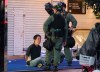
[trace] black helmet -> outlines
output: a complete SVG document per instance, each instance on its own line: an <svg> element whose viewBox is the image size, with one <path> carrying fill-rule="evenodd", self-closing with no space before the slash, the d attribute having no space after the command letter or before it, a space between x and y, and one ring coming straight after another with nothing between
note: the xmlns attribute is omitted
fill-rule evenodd
<svg viewBox="0 0 100 72"><path fill-rule="evenodd" d="M45 4L45 9L52 9L53 7L53 5L52 4L48 2L48 3Z"/></svg>
<svg viewBox="0 0 100 72"><path fill-rule="evenodd" d="M57 6L58 5L62 7L65 7L66 9L66 4L63 2L58 2Z"/></svg>
<svg viewBox="0 0 100 72"><path fill-rule="evenodd" d="M45 4L45 10L46 10L48 14L52 15L53 13L53 9L52 11L53 5L52 4L48 2L48 3Z"/></svg>

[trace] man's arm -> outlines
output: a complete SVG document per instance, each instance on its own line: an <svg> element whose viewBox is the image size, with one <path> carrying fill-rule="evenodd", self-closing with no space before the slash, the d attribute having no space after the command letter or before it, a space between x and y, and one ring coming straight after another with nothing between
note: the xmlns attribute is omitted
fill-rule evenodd
<svg viewBox="0 0 100 72"><path fill-rule="evenodd" d="M39 51L41 57L41 46L39 44L39 49L40 53Z"/></svg>
<svg viewBox="0 0 100 72"><path fill-rule="evenodd" d="M45 34L48 34L49 30L49 26L53 20L53 16L49 16L49 18L45 21L43 26L43 30Z"/></svg>
<svg viewBox="0 0 100 72"><path fill-rule="evenodd" d="M75 28L76 28L77 24L77 21L74 16L70 13L68 13L66 19L67 21L72 22L72 27Z"/></svg>
<svg viewBox="0 0 100 72"><path fill-rule="evenodd" d="M28 56L26 54L25 56L25 60L27 61L28 60Z"/></svg>
<svg viewBox="0 0 100 72"><path fill-rule="evenodd" d="M68 44L66 43L67 39L68 33L69 22L72 22L72 27L70 27L70 31L71 30L75 31L75 29L77 25L77 21L74 17L74 16L69 13L65 14L67 15L66 18L66 24L65 28L66 32L65 35L66 33L65 38L65 39L64 43L65 41L64 45Z"/></svg>
<svg viewBox="0 0 100 72"><path fill-rule="evenodd" d="M30 52L31 46L29 46L26 52L25 59L27 62L29 55L30 57Z"/></svg>

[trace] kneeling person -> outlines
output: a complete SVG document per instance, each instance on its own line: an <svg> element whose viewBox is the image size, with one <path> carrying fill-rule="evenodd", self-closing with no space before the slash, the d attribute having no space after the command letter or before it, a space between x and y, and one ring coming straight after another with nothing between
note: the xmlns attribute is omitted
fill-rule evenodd
<svg viewBox="0 0 100 72"><path fill-rule="evenodd" d="M26 52L26 56L25 57L27 64L27 65L32 66L37 66L41 65L42 66L44 62L44 60L40 57L41 53L41 46L39 45L41 41L41 36L37 34L37 36L36 34L33 38L34 40L33 44L32 44L29 46L27 51ZM31 59L30 60L27 58L31 57Z"/></svg>

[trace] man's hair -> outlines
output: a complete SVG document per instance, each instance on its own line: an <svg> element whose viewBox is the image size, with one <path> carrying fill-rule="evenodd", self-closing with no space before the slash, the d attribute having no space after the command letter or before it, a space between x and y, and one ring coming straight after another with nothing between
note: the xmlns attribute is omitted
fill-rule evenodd
<svg viewBox="0 0 100 72"><path fill-rule="evenodd" d="M36 35L35 34L33 38L35 41L37 37L40 37L41 39L41 35L37 34Z"/></svg>

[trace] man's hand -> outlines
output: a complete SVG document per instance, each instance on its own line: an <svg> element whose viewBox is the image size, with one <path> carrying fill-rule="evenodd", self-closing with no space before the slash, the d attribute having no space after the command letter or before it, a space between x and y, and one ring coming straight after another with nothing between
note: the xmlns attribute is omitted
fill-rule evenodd
<svg viewBox="0 0 100 72"><path fill-rule="evenodd" d="M77 31L76 30L76 28L73 28L73 32Z"/></svg>
<svg viewBox="0 0 100 72"><path fill-rule="evenodd" d="M70 27L69 30L72 30L73 32L77 29L76 28Z"/></svg>
<svg viewBox="0 0 100 72"><path fill-rule="evenodd" d="M25 56L25 60L27 61L28 60L28 56Z"/></svg>

